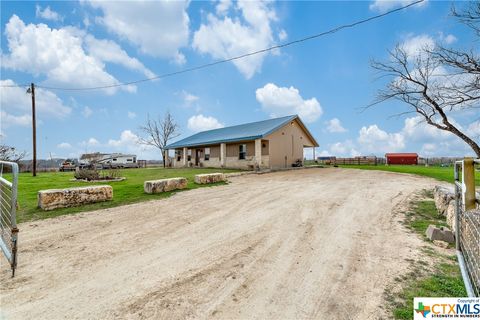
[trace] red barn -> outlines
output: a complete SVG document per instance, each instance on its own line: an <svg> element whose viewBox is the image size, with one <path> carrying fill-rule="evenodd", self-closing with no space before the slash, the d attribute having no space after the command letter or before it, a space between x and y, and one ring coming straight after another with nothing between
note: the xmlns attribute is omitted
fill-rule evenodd
<svg viewBox="0 0 480 320"><path fill-rule="evenodd" d="M388 153L384 155L386 159L386 164L388 164L395 165L393 164L402 165L417 165L418 163L418 154L416 153Z"/></svg>

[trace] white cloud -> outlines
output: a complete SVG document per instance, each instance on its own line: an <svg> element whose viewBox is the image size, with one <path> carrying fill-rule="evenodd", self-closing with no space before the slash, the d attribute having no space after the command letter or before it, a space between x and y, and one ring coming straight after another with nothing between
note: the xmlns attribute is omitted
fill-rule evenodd
<svg viewBox="0 0 480 320"><path fill-rule="evenodd" d="M282 41L286 40L288 36L287 32L283 29L279 32L278 37L280 41Z"/></svg>
<svg viewBox="0 0 480 320"><path fill-rule="evenodd" d="M62 21L63 19L63 17L56 12L50 9L50 8L48 5L46 8L42 10L42 8L38 5L36 5L36 11L35 13L37 18L39 17L47 20L56 21Z"/></svg>
<svg viewBox="0 0 480 320"><path fill-rule="evenodd" d="M85 32L74 27L65 27L53 30L44 24L25 24L18 16L13 15L6 25L5 31L9 52L2 54L2 67L30 73L36 75L46 75L48 84L61 85L72 87L88 87L115 84L119 81L105 70L105 61L119 64L146 74L151 74L137 59L131 58L117 45L111 41L98 40ZM126 86L121 89L131 92L135 91L136 86ZM111 94L115 92L116 88L112 88L104 90ZM89 48L93 52L88 52Z"/></svg>
<svg viewBox="0 0 480 320"><path fill-rule="evenodd" d="M404 126L401 131L404 136L412 141L418 141L441 139L446 139L454 136L450 132L438 129L426 123L422 117L423 116L415 116L404 119ZM450 119L454 124L460 127L453 119Z"/></svg>
<svg viewBox="0 0 480 320"><path fill-rule="evenodd" d="M306 122L310 123L315 121L322 115L323 111L320 104L316 98L307 99L303 99L298 90L292 86L288 88L286 87L279 87L272 83L268 83L263 87L256 90L256 99L262 106L262 110L268 113L273 117L286 115L297 114Z"/></svg>
<svg viewBox="0 0 480 320"><path fill-rule="evenodd" d="M113 151L118 152L135 154L140 159L161 159L161 155L160 150L152 146L144 145L139 143L139 137L135 133L128 129L122 131L118 139L109 139L108 141L104 146L104 150L107 152L111 152Z"/></svg>
<svg viewBox="0 0 480 320"><path fill-rule="evenodd" d="M92 109L87 106L85 106L82 112L82 114L85 118L89 118L93 113Z"/></svg>
<svg viewBox="0 0 480 320"><path fill-rule="evenodd" d="M87 145L93 146L98 145L100 144L98 140L92 137L93 138L91 138L87 141Z"/></svg>
<svg viewBox="0 0 480 320"><path fill-rule="evenodd" d="M377 11L383 13L393 9L397 7L401 7L417 1L418 0L376 0L370 4L369 8L373 11ZM415 7L422 7L427 4L427 0L423 1L425 2L418 3Z"/></svg>
<svg viewBox="0 0 480 320"><path fill-rule="evenodd" d="M108 145L114 147L123 147L134 146L138 145L138 141L139 139L137 135L135 134L130 130L124 130L121 134L119 140L110 139L108 142Z"/></svg>
<svg viewBox="0 0 480 320"><path fill-rule="evenodd" d="M349 149L349 147L347 143L344 143L338 142L331 145L330 144L330 148L331 152L335 154L335 155L340 154L342 155L347 153Z"/></svg>
<svg viewBox="0 0 480 320"><path fill-rule="evenodd" d="M277 19L275 12L271 7L271 2L249 1L238 1L236 5L236 12L241 12L241 17L237 16L232 17L228 16L216 16L213 14L208 14L206 23L202 23L199 29L195 32L193 40L193 47L201 53L209 54L216 59L225 59L244 54L271 46L274 42L270 24ZM255 73L259 72L266 54L258 54L256 55L233 61L233 63L244 76L248 79L252 77Z"/></svg>
<svg viewBox="0 0 480 320"><path fill-rule="evenodd" d="M127 118L133 119L137 117L135 116L137 116L135 112L128 111L127 116L129 117Z"/></svg>
<svg viewBox="0 0 480 320"><path fill-rule="evenodd" d="M326 122L327 128L326 128L328 132L333 133L342 133L347 131L341 124L340 120L338 118L334 118Z"/></svg>
<svg viewBox="0 0 480 320"><path fill-rule="evenodd" d="M80 142L80 146L85 147L87 147L100 146L100 143L96 138L92 137L88 139L88 140Z"/></svg>
<svg viewBox="0 0 480 320"><path fill-rule="evenodd" d="M216 13L219 15L224 15L227 13L231 6L232 2L231 0L220 0L217 5L216 8Z"/></svg>
<svg viewBox="0 0 480 320"><path fill-rule="evenodd" d="M17 83L10 79L0 80L0 108L2 111L2 121L4 125L26 125L31 123L31 96L26 93L26 88L22 87L16 87ZM71 108L65 105L61 99L54 92L40 88L36 88L36 112L40 118L47 117L61 119L67 117L71 112Z"/></svg>
<svg viewBox="0 0 480 320"><path fill-rule="evenodd" d="M141 1L123 2L107 1L89 1L91 6L99 9L103 12L103 16L96 18L97 22L101 23L111 32L139 47L141 52L154 56L174 59L176 62L185 63L185 58L179 49L188 45L189 35L189 17L186 11L190 1Z"/></svg>
<svg viewBox="0 0 480 320"><path fill-rule="evenodd" d="M468 134L472 137L479 139L480 137L480 120L477 120L477 121L470 123L467 129Z"/></svg>
<svg viewBox="0 0 480 320"><path fill-rule="evenodd" d="M426 143L422 145L421 151L421 155L426 156L430 156L435 155L438 150L438 148L436 144L432 143Z"/></svg>
<svg viewBox="0 0 480 320"><path fill-rule="evenodd" d="M353 157L361 155L361 154L356 148L355 144L350 140L347 140L343 142L338 142L330 145L329 147L329 151L327 155L333 155L339 157Z"/></svg>
<svg viewBox="0 0 480 320"><path fill-rule="evenodd" d="M409 58L413 59L423 54L425 49L433 49L435 46L435 40L431 36L424 34L415 36L411 35L410 34L407 38L401 45L401 47L406 53Z"/></svg>
<svg viewBox="0 0 480 320"><path fill-rule="evenodd" d="M32 122L31 117L29 114L25 114L18 116L6 113L5 111L0 111L0 120L2 127L15 126L15 125L22 126L27 126L31 125Z"/></svg>
<svg viewBox="0 0 480 320"><path fill-rule="evenodd" d="M89 28L91 24L89 16L86 15L83 20L83 23L86 29L88 29Z"/></svg>
<svg viewBox="0 0 480 320"><path fill-rule="evenodd" d="M138 59L130 57L118 44L110 40L100 40L88 34L85 38L85 42L88 53L93 57L94 57L101 61L115 63L123 66L129 69L136 71L142 72L146 77L151 78L157 76L142 64Z"/></svg>
<svg viewBox="0 0 480 320"><path fill-rule="evenodd" d="M186 105L190 105L195 102L199 100L199 97L192 94L183 90L182 93L184 101Z"/></svg>
<svg viewBox="0 0 480 320"><path fill-rule="evenodd" d="M16 87L17 83L10 79L0 80L0 93L1 99L0 106L5 110L26 111L30 113L31 111L31 96L26 93L26 88L20 87ZM58 118L63 118L71 113L71 108L64 105L63 101L54 93L51 91L40 88L36 88L36 110L38 114Z"/></svg>
<svg viewBox="0 0 480 320"><path fill-rule="evenodd" d="M187 126L190 130L196 132L214 129L221 128L225 126L216 119L216 118L209 116L204 116L201 114L190 117L188 120L187 125Z"/></svg>
<svg viewBox="0 0 480 320"><path fill-rule="evenodd" d="M436 156L456 156L461 157L465 155L472 155L472 150L460 139L454 135L446 131L440 130L424 122L420 116L416 116L405 119L403 127L397 132L390 133L381 129L375 124L362 127L359 131L356 141L349 140L335 143L329 145L329 152L333 155L343 157L347 157L361 155L372 155L383 156L384 153L402 151L417 152L422 156L429 157ZM471 123L466 129L452 118L449 120L459 129L469 133L471 137L480 137L480 120Z"/></svg>
<svg viewBox="0 0 480 320"><path fill-rule="evenodd" d="M71 144L66 142L63 142L59 144L58 143L57 148L64 149L68 149L72 148Z"/></svg>
<svg viewBox="0 0 480 320"><path fill-rule="evenodd" d="M397 132L389 133L381 129L376 125L365 126L360 129L356 147L365 155L372 154L381 155L387 152L405 151L406 147L410 152L418 152L423 156L462 156L471 152L466 144L457 137L451 133L434 127L425 123L420 116L410 117L405 119L403 128ZM473 122L467 129L471 135L476 132L480 133L479 123ZM463 127L452 118L450 120L458 129L463 130Z"/></svg>
<svg viewBox="0 0 480 320"><path fill-rule="evenodd" d="M362 150L370 153L387 152L392 152L401 151L405 146L405 141L404 136L400 133L388 133L382 130L375 124L368 127L362 127L359 132L358 141L360 145Z"/></svg>
<svg viewBox="0 0 480 320"><path fill-rule="evenodd" d="M444 35L444 33L443 32L439 32L439 39L442 43L443 42L448 45L453 43L457 41L457 39L454 35L450 34Z"/></svg>

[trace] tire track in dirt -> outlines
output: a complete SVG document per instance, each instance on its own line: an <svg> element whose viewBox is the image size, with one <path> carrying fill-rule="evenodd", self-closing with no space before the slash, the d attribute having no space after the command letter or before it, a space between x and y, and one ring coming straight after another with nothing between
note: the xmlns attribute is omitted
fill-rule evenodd
<svg viewBox="0 0 480 320"><path fill-rule="evenodd" d="M265 318L302 319L325 318L334 319L353 318L362 319L375 315L382 301L383 288L408 266L404 259L416 254L421 244L398 223L396 208L414 191L433 186L433 180L392 173L331 168L302 170L235 177L229 185L191 190L165 199L22 224L21 229L19 265L16 279L9 278L9 269L2 264L0 292L2 303L2 312L13 319L78 319L217 318Z"/></svg>

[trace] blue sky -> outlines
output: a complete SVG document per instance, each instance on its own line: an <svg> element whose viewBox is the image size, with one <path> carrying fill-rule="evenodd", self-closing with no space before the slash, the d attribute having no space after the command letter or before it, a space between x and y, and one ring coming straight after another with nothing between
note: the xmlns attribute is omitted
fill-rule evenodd
<svg viewBox="0 0 480 320"><path fill-rule="evenodd" d="M419 5L360 26L267 54L163 79L117 89L73 92L37 88L38 121L37 132L39 157L75 157L87 151L134 152L141 158L160 159L160 153L137 144L138 129L149 113L153 118L169 110L181 127L181 138L201 130L261 120L276 116L298 113L319 142L317 154L344 156L383 154L390 151L418 152L424 156L462 156L471 153L459 139L423 125L414 114L400 118L391 116L406 109L400 102L388 102L362 112L362 108L374 100L377 91L385 85L386 79L379 79L370 66L370 59L388 60L387 50L399 43L413 52L426 44L436 42L460 48L474 47L473 33L449 16L451 2L426 1ZM1 80L3 85L21 84L33 82L40 86L63 87L88 87L135 80L175 71L260 49L323 31L386 11L410 1L309 2L233 2L225 1L195 2L98 2L94 1L40 2L1 1ZM27 151L31 151L30 99L23 88L3 88L1 92L1 113L0 130L2 142ZM456 122L480 138L480 123L476 114L454 114Z"/></svg>

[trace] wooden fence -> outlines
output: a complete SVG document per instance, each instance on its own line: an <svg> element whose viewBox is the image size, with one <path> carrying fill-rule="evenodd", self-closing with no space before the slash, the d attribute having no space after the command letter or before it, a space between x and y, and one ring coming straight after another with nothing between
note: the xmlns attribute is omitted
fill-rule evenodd
<svg viewBox="0 0 480 320"><path fill-rule="evenodd" d="M317 161L318 163L328 165L380 165L385 164L385 158L380 158L372 156L365 157L343 158L332 157L328 158L319 158Z"/></svg>

